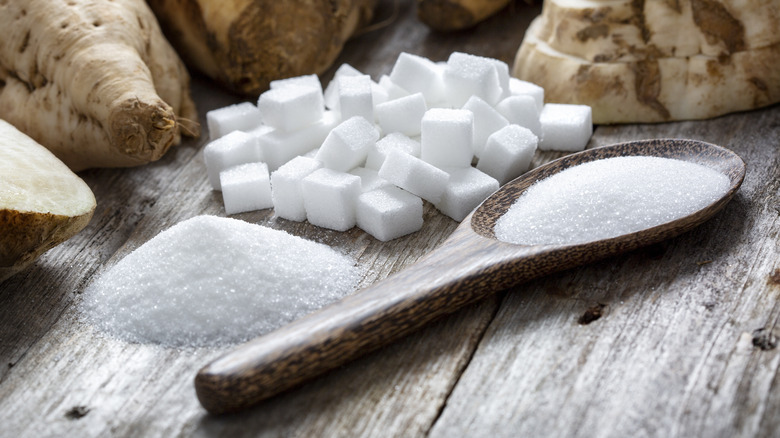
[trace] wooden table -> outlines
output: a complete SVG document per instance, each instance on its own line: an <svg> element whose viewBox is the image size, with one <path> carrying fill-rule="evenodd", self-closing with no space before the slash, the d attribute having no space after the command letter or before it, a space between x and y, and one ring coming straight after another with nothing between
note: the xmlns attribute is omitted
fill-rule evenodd
<svg viewBox="0 0 780 438"><path fill-rule="evenodd" d="M734 149L749 165L744 185L724 211L698 229L670 241L524 285L456 313L403 340L245 412L231 416L211 417L199 406L192 385L196 371L225 349L175 350L108 339L80 320L77 308L81 292L94 277L160 231L184 219L200 214L224 215L220 194L209 189L200 152L208 137L181 145L159 162L139 168L93 170L81 174L97 195L98 207L88 228L0 286L0 436L22 437L189 436L423 436L446 437L471 436L778 436L780 432L780 349L776 348L780 311L780 106L701 121L648 125L598 126L589 147L642 138L679 137L700 139ZM401 50L439 60L456 50L512 61L527 24L540 8L518 3L472 31L446 35L435 34L416 21L412 2L401 2L399 16L388 25L353 39L323 81L330 80L337 65L347 62L375 78L388 72ZM365 271L364 287L410 264L438 245L457 225L427 204L422 231L384 244L356 229L340 233L275 218L270 210L243 214L237 217L332 245L354 256ZM194 89L201 113L241 100L196 77ZM535 166L560 156L552 153L537 153ZM388 0L379 7L379 19L392 13Z"/></svg>

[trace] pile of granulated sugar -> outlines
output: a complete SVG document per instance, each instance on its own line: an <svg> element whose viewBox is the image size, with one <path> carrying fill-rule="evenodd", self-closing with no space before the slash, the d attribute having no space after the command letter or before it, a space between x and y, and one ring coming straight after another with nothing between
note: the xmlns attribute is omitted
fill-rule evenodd
<svg viewBox="0 0 780 438"><path fill-rule="evenodd" d="M214 346L240 342L270 331L355 291L360 275L354 261L326 246L279 231L238 220L211 216L199 216L180 223L161 233L125 257L86 289L81 306L86 322L111 335L132 342L153 343L174 347Z"/></svg>

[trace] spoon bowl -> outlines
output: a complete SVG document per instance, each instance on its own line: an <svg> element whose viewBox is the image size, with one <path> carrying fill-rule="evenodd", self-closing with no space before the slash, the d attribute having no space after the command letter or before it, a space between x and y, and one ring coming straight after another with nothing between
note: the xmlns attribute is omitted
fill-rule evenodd
<svg viewBox="0 0 780 438"><path fill-rule="evenodd" d="M745 164L736 154L722 147L694 140L659 139L628 142L572 154L537 168L506 184L477 207L439 247L412 266L321 310L240 346L201 369L195 379L196 393L202 405L211 413L233 412L246 408L409 334L438 318L499 291L538 277L578 266L664 240L690 230L708 219L725 206L741 185L745 174ZM722 197L694 213L660 225L611 238L567 245L521 245L497 240L494 230L497 221L532 184L574 166L596 160L625 156L647 156L669 158L696 163L728 176L729 189Z"/></svg>

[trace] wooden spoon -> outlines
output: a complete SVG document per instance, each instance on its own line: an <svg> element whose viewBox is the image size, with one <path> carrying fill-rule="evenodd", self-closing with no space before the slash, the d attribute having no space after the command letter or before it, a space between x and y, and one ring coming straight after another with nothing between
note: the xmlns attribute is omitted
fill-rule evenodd
<svg viewBox="0 0 780 438"><path fill-rule="evenodd" d="M222 413L240 410L288 389L413 332L435 319L499 291L540 276L570 268L667 239L693 228L708 219L728 202L742 183L745 173L745 164L736 154L724 148L694 140L662 139L629 142L585 151L567 156L531 171L504 186L487 199L458 226L451 236L434 251L412 266L332 305L266 335L248 342L201 369L194 382L200 403L211 413ZM572 245L517 245L496 240L493 230L496 222L531 184L573 166L586 162L618 156L652 156L672 158L700 164L728 175L731 187L722 198L693 214L652 228L607 239Z"/></svg>

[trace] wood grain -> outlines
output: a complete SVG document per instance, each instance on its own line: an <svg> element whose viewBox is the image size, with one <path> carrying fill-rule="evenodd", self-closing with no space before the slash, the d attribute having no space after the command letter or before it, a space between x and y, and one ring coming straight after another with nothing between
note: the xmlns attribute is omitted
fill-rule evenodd
<svg viewBox="0 0 780 438"><path fill-rule="evenodd" d="M666 242L508 290L480 304L468 307L402 340L243 413L217 417L208 415L197 401L192 381L198 369L226 351L218 348L184 351L125 343L102 336L80 321L76 305L90 280L164 228L200 213L223 215L220 196L207 187L199 143L184 143L158 163L134 169L90 171L82 174L99 199L94 219L82 233L43 256L32 266L0 286L0 435L29 437L178 436L527 436L774 436L780 425L780 349L771 346L780 316L780 106L705 121L597 127L589 147L645 138L693 138L724 146L744 157L749 169L741 190L722 212L696 230ZM449 35L431 32L416 20L412 2L401 2L400 15L392 24L351 41L337 63L347 62L375 77L388 72L401 50L443 61L453 49L512 61L528 22L540 9L515 2L501 15L472 30ZM369 285L405 268L441 244L457 225L426 204L421 232L384 244L355 229L340 234L276 218L268 210L236 216L329 244L353 255L365 270L362 285ZM239 100L197 77L195 92L202 118L206 111ZM561 155L548 152L535 155L535 167ZM393 6L383 1L376 18L389 17ZM576 322L586 313L602 316L583 326ZM322 76L327 82L335 69Z"/></svg>

